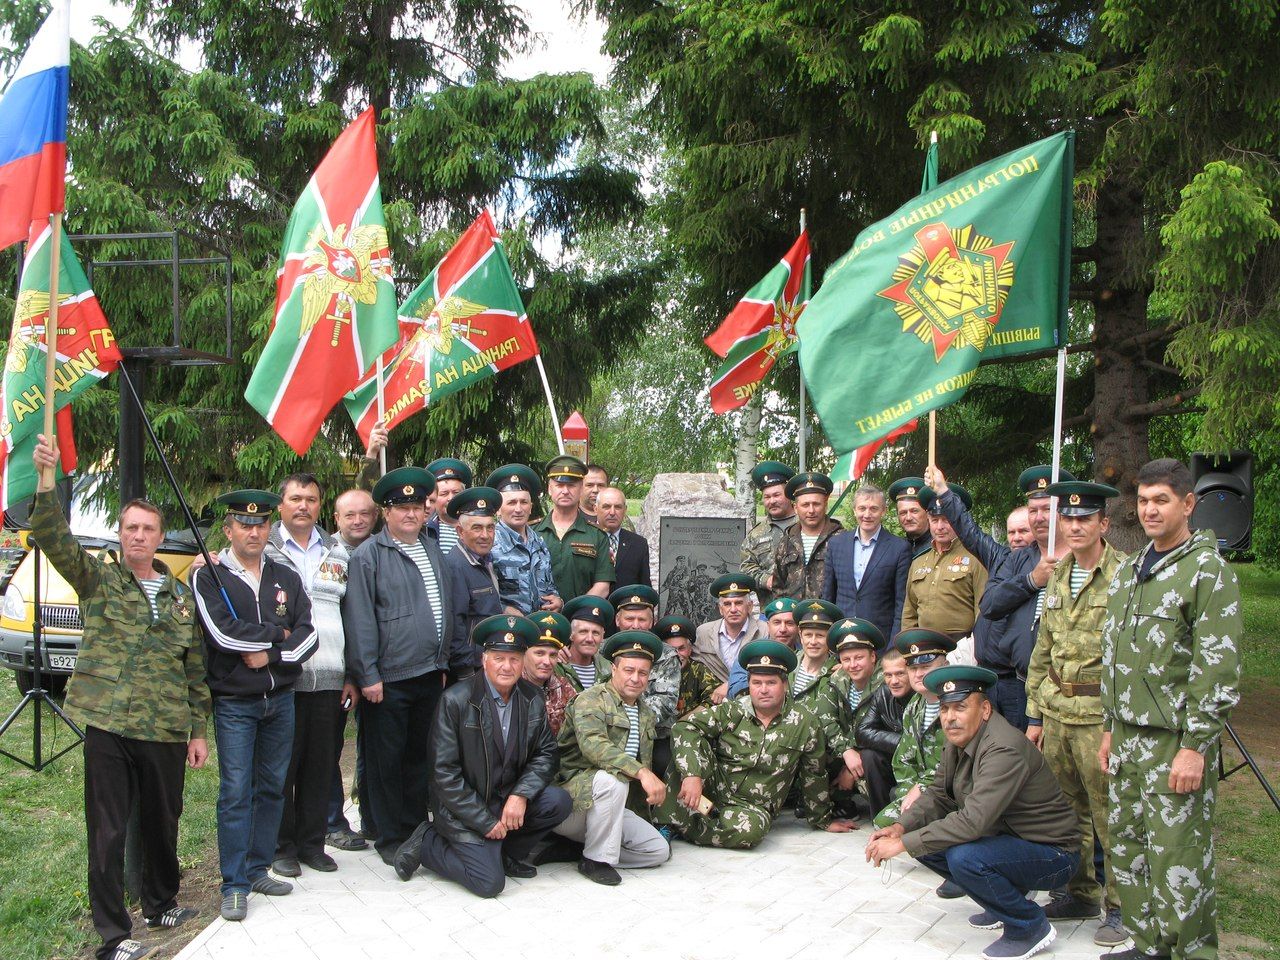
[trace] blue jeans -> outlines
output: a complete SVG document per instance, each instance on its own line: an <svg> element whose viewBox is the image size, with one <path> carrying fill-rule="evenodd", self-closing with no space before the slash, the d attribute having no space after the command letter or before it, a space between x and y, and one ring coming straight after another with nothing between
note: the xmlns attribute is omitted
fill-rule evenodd
<svg viewBox="0 0 1280 960"><path fill-rule="evenodd" d="M1003 922L1006 935L1014 939L1026 939L1046 923L1043 907L1025 897L1032 890L1048 890L1065 885L1075 872L1080 856L1078 849L1068 850L1002 835L957 845L940 852L918 857L921 863L960 886L967 895Z"/></svg>
<svg viewBox="0 0 1280 960"><path fill-rule="evenodd" d="M220 786L217 807L218 842L223 896L233 892L248 893L252 882L266 873L275 853L284 800L283 790L292 749L294 733L294 706L292 689L264 697L241 698L223 697L214 698L214 725L220 765Z"/></svg>
<svg viewBox="0 0 1280 960"><path fill-rule="evenodd" d="M1007 722L1024 733L1027 728L1026 705L1027 701L1025 680L1014 676L1000 676L995 687L990 693L991 701L996 712L1000 713Z"/></svg>

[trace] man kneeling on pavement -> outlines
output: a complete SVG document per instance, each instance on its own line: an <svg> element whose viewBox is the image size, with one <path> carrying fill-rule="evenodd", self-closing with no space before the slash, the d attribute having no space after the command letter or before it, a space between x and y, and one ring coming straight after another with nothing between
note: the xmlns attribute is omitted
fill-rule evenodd
<svg viewBox="0 0 1280 960"><path fill-rule="evenodd" d="M558 766L558 754L541 693L521 675L526 648L540 640L537 626L523 617L500 615L483 619L473 630L471 643L482 648L482 671L444 691L428 748L432 781L430 800L433 822L422 822L398 849L393 864L400 880L408 881L420 865L459 884L480 897L495 897L505 888L505 877L532 878L538 871L524 860L537 841L570 814L572 803L566 791L551 784Z"/></svg>
<svg viewBox="0 0 1280 960"><path fill-rule="evenodd" d="M1049 890L1068 882L1079 864L1081 847L1077 818L1040 751L1018 730L994 712L987 691L998 682L995 673L980 667L950 666L932 671L923 682L940 700L940 717L947 742L933 782L896 822L871 834L865 856L876 865L905 851L958 887L985 909L968 920L977 929L1003 929L1003 935L983 951L987 960L1022 960L1042 950L1055 940L1055 932L1040 904L1026 897L1031 890Z"/></svg>

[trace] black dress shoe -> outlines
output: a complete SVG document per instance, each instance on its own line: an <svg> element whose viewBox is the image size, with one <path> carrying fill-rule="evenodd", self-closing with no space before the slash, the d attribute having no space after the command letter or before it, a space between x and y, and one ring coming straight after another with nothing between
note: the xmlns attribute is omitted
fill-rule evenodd
<svg viewBox="0 0 1280 960"><path fill-rule="evenodd" d="M621 882L621 877L612 866L604 862L596 861L584 857L579 860L578 871L584 876L596 883L609 886L618 886Z"/></svg>
<svg viewBox="0 0 1280 960"><path fill-rule="evenodd" d="M421 863L420 854L424 837L431 824L427 821L423 821L413 832L407 840L396 850L392 864L398 877L403 881L409 881Z"/></svg>
<svg viewBox="0 0 1280 960"><path fill-rule="evenodd" d="M966 896L964 889L952 880L946 879L935 891L936 896L943 899L955 899Z"/></svg>
<svg viewBox="0 0 1280 960"><path fill-rule="evenodd" d="M281 857L276 859L272 863L271 868L277 875L292 878L301 876L301 869L298 858L292 857Z"/></svg>
<svg viewBox="0 0 1280 960"><path fill-rule="evenodd" d="M529 879L536 877L538 871L533 865L504 855L502 859L504 873L508 878Z"/></svg>
<svg viewBox="0 0 1280 960"><path fill-rule="evenodd" d="M301 855L298 858L301 864L319 872L333 872L337 870L338 866L336 862L332 857L322 851L317 853Z"/></svg>

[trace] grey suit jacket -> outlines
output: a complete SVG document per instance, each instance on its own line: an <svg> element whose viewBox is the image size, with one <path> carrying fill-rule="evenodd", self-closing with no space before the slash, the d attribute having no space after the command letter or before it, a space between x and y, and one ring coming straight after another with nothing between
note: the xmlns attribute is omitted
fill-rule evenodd
<svg viewBox="0 0 1280 960"><path fill-rule="evenodd" d="M718 638L723 619L719 619L697 626L696 637L692 657L706 666L720 682L727 682L729 677L729 666L725 664L720 655ZM743 640L743 645L754 640L767 638L767 627L758 617L749 616L747 623L747 631Z"/></svg>

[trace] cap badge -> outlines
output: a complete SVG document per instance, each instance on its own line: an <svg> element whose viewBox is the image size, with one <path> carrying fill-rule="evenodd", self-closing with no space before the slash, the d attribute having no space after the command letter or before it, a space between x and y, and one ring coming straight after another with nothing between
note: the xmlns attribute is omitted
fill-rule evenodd
<svg viewBox="0 0 1280 960"><path fill-rule="evenodd" d="M919 653L919 646L916 644L912 644L910 647L909 652L914 655Z"/></svg>
<svg viewBox="0 0 1280 960"><path fill-rule="evenodd" d="M414 489L412 485L405 485L402 490L402 493L407 496L412 496L414 492Z"/></svg>
<svg viewBox="0 0 1280 960"><path fill-rule="evenodd" d="M507 619L508 629L514 629L515 623L516 622L514 617L508 617Z"/></svg>
<svg viewBox="0 0 1280 960"><path fill-rule="evenodd" d="M512 475L509 479L509 483L518 483L520 479L517 475Z"/></svg>
<svg viewBox="0 0 1280 960"><path fill-rule="evenodd" d="M643 602L639 596L632 595L630 598L629 602L633 604L639 604Z"/></svg>
<svg viewBox="0 0 1280 960"><path fill-rule="evenodd" d="M514 643L516 638L513 633L508 632L504 636L505 642L510 643Z"/></svg>
<svg viewBox="0 0 1280 960"><path fill-rule="evenodd" d="M914 495L919 491L913 486L908 486L905 491L907 495Z"/></svg>
<svg viewBox="0 0 1280 960"><path fill-rule="evenodd" d="M480 508L486 508L487 505L485 499L478 499L476 505Z"/></svg>
<svg viewBox="0 0 1280 960"><path fill-rule="evenodd" d="M1081 501L1081 498L1079 494L1072 493L1069 498L1069 503L1072 505L1079 505Z"/></svg>
<svg viewBox="0 0 1280 960"><path fill-rule="evenodd" d="M258 509L258 504L251 502L245 505L245 511L248 513L253 514L257 513Z"/></svg>
<svg viewBox="0 0 1280 960"><path fill-rule="evenodd" d="M634 642L631 649L635 651L640 651L644 649L642 644L638 642Z"/></svg>
<svg viewBox="0 0 1280 960"><path fill-rule="evenodd" d="M943 684L943 688L944 692L950 693L955 691L956 687L955 682L948 680Z"/></svg>
<svg viewBox="0 0 1280 960"><path fill-rule="evenodd" d="M772 664L772 659L768 656L763 656L760 661L760 665L764 665L767 666Z"/></svg>
<svg viewBox="0 0 1280 960"><path fill-rule="evenodd" d="M730 590L735 591L739 589L738 585L736 583L732 583L728 586Z"/></svg>
<svg viewBox="0 0 1280 960"><path fill-rule="evenodd" d="M1048 487L1048 482L1047 478L1041 477L1036 482L1036 487L1042 489Z"/></svg>

